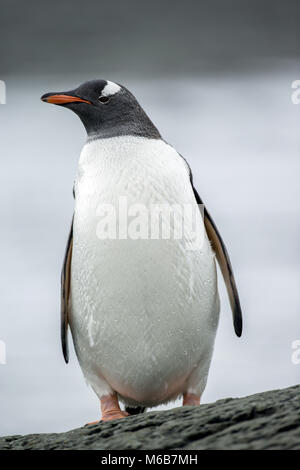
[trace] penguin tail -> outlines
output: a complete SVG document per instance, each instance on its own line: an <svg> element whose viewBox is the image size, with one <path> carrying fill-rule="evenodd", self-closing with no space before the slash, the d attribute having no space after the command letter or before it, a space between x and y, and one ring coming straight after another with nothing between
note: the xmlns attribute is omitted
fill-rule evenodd
<svg viewBox="0 0 300 470"><path fill-rule="evenodd" d="M146 411L146 407L140 406L137 407L125 406L125 411L129 413L129 415L135 415L143 413Z"/></svg>

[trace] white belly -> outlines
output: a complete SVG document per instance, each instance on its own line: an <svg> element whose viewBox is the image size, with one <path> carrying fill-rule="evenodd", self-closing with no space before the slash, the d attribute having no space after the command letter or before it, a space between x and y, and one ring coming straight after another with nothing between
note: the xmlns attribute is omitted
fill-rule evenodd
<svg viewBox="0 0 300 470"><path fill-rule="evenodd" d="M96 141L86 145L81 154L76 188L71 283L71 303L70 322L77 355L85 375L97 392L97 376L104 380L123 397L136 402L155 403L162 402L183 391L190 375L202 362L204 371L210 360L218 319L218 301L215 262L211 248L205 236L201 250L187 250L187 243L192 235L187 231L181 239L155 240L110 239L102 240L97 237L100 219L99 214L99 204L111 204L117 208L120 198L126 197L128 205L139 203L148 206L152 203L187 204L196 204L185 163L173 148L161 141L128 136Z"/></svg>

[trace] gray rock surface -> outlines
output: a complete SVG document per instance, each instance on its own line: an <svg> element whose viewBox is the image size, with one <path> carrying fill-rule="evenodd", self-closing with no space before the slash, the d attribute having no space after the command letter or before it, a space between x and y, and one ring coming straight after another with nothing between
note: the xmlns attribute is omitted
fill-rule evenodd
<svg viewBox="0 0 300 470"><path fill-rule="evenodd" d="M36 434L21 436L17 435L0 438L0 449L84 449L105 450L146 449L151 450L190 449L194 450L213 449L300 449L300 385L286 389L261 393L238 399L224 399L212 404L206 404L199 407L186 407L172 409L167 411L151 412L108 423L101 423L58 434Z"/></svg>

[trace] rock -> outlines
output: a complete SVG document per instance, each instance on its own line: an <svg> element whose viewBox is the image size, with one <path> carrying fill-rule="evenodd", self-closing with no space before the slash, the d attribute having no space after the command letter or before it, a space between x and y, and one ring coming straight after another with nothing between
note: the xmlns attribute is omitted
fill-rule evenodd
<svg viewBox="0 0 300 470"><path fill-rule="evenodd" d="M224 449L300 449L300 386L294 386L286 389L261 393L244 398L219 400L215 403L202 405L198 407L183 407L165 411L151 412L108 423L102 423L76 429L68 432L57 434L35 434L22 436L18 435L0 438L0 449L76 449L109 450L142 449L155 450L185 449L189 450Z"/></svg>

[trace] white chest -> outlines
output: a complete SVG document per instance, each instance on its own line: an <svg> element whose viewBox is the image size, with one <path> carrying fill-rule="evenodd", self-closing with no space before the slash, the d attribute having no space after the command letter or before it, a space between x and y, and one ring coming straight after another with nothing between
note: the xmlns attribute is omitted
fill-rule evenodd
<svg viewBox="0 0 300 470"><path fill-rule="evenodd" d="M173 148L161 140L147 139L136 137L118 137L114 138L97 140L85 145L80 157L76 187L76 208L80 210L82 208L90 210L96 203L105 201L112 202L123 195L127 197L129 203L136 202L144 203L151 202L190 202L194 199L189 181L189 176L187 166L184 161Z"/></svg>

